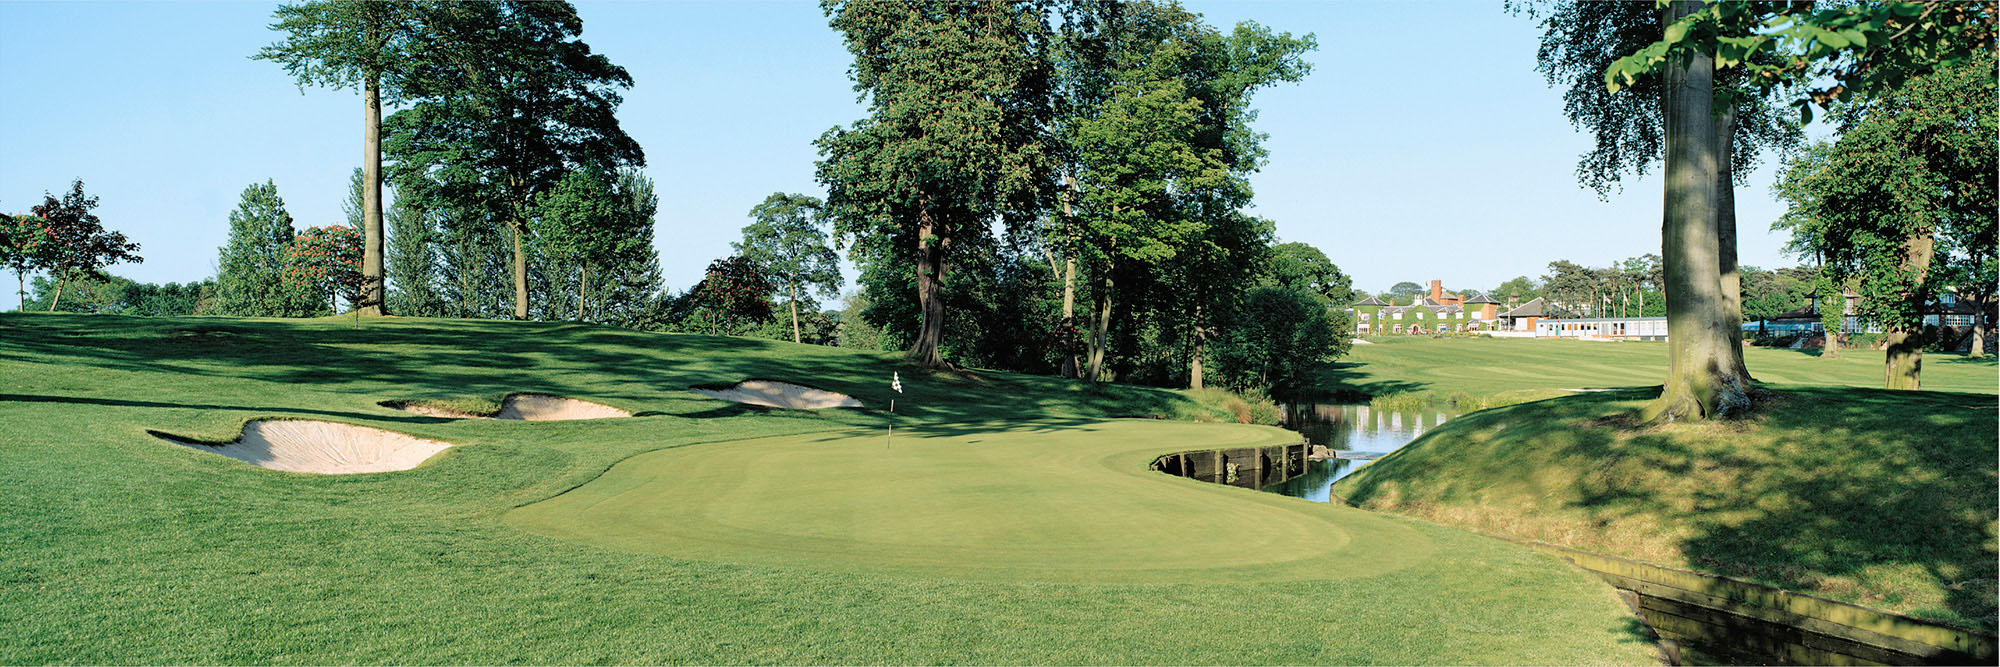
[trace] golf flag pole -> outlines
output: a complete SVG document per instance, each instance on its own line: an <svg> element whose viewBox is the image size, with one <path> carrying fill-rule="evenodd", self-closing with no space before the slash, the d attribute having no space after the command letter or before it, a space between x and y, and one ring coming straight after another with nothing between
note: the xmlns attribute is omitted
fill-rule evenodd
<svg viewBox="0 0 2000 667"><path fill-rule="evenodd" d="M893 419L895 400L892 396L890 408L890 422L888 426L888 438L885 442L885 449L889 448L893 441ZM902 386L900 379L899 372L892 372L892 389L898 393L902 393Z"/></svg>

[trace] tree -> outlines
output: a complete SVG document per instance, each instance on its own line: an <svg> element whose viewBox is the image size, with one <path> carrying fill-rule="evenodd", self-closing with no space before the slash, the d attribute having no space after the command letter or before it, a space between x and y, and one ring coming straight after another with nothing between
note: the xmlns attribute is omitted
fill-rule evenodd
<svg viewBox="0 0 2000 667"><path fill-rule="evenodd" d="M392 207L385 216L387 235L385 272L389 287L389 311L409 316L437 317L445 314L445 304L438 285L440 269L438 222L420 198L398 190Z"/></svg>
<svg viewBox="0 0 2000 667"><path fill-rule="evenodd" d="M404 99L412 59L437 51L418 47L426 29L419 4L402 0L347 2L336 0L316 0L278 7L272 29L286 33L286 38L261 50L254 58L277 62L304 87L361 88L364 104L364 151L360 209L364 242L362 309L365 314L385 315L384 262L384 233L382 213L381 105L386 96L392 104Z"/></svg>
<svg viewBox="0 0 2000 667"><path fill-rule="evenodd" d="M769 297L777 287L747 258L736 256L713 261L709 266L704 278L687 296L690 318L706 328L711 335L740 334L746 327L774 319Z"/></svg>
<svg viewBox="0 0 2000 667"><path fill-rule="evenodd" d="M822 229L821 203L817 198L796 194L774 193L749 212L755 222L743 228L743 240L732 245L738 254L752 262L786 294L791 322L793 343L802 342L798 311L801 294L831 298L838 294L842 284L837 258Z"/></svg>
<svg viewBox="0 0 2000 667"><path fill-rule="evenodd" d="M73 182L71 190L60 200L46 193L44 203L30 208L32 214L46 221L51 246L47 267L58 283L49 309L53 311L60 302L63 286L74 280L101 277L103 268L124 261L139 263L144 260L136 254L140 244L130 242L124 234L106 230L98 216L91 212L98 204L98 197L86 196L81 178Z"/></svg>
<svg viewBox="0 0 2000 667"><path fill-rule="evenodd" d="M1996 177L2000 164L1992 137L2000 130L1992 101L2000 91L1994 80L1995 62L1990 53L1911 79L1899 90L1868 93L1851 103L1835 105L1834 115L1843 132L1837 141L1820 147L1789 166L1779 191L1791 207L1779 225L1792 229L1795 247L1814 249L1836 275L1856 277L1857 314L1883 326L1888 334L1884 384L1893 389L1920 389L1924 315L1939 291L1934 269L1948 278L1955 263L1969 267L1987 261L1974 253L1990 253L1996 206L2000 207ZM1982 247L1957 256L1952 239L1966 239Z"/></svg>
<svg viewBox="0 0 2000 667"><path fill-rule="evenodd" d="M1578 313L1596 315L1603 277L1599 272L1566 260L1557 260L1548 265L1549 274L1542 277L1542 291L1552 304L1564 309Z"/></svg>
<svg viewBox="0 0 2000 667"><path fill-rule="evenodd" d="M651 221L631 214L606 176L589 171L577 171L569 174L554 188L541 197L531 228L544 252L553 260L574 264L578 268L577 309L576 319L585 320L591 267L607 265L620 255L629 252L639 240L639 225L649 225Z"/></svg>
<svg viewBox="0 0 2000 667"><path fill-rule="evenodd" d="M1606 71L1623 57L1656 42L1666 29L1662 7L1640 2L1560 2L1547 13L1537 66L1552 86L1566 87L1564 112L1574 127L1591 131L1597 144L1579 160L1577 176L1603 199L1618 187L1627 169L1642 176L1663 156L1668 141L1665 81L1657 71L1606 86ZM1711 139L1718 142L1714 218L1716 247L1712 254L1718 270L1720 327L1727 330L1733 343L1724 351L1736 376L1750 377L1741 357L1740 323L1742 319L1737 254L1734 188L1751 172L1760 154L1770 149L1786 150L1801 141L1801 129L1784 119L1773 97L1781 92L1781 87L1755 85L1741 69L1718 71L1708 79L1714 94ZM1775 63L1777 55L1765 53L1746 56L1759 63Z"/></svg>
<svg viewBox="0 0 2000 667"><path fill-rule="evenodd" d="M344 225L330 225L322 227L312 227L297 235L282 251L284 261L281 278L288 291L301 297L308 306L307 314L337 311L337 301L344 300L355 310L364 305L364 282L361 270L363 263L363 231Z"/></svg>
<svg viewBox="0 0 2000 667"><path fill-rule="evenodd" d="M1422 296L1426 294L1425 288L1417 283L1404 281L1397 283L1390 288L1389 292L1399 305L1412 305Z"/></svg>
<svg viewBox="0 0 2000 667"><path fill-rule="evenodd" d="M1811 282L1801 281L1794 273L1785 271L1773 272L1747 266L1743 268L1743 299L1745 317L1758 320L1760 334L1765 330L1767 322L1779 315L1801 309L1807 304L1811 290Z"/></svg>
<svg viewBox="0 0 2000 667"><path fill-rule="evenodd" d="M1352 302L1351 280L1320 250L1306 243L1293 242L1276 245L1271 248L1259 282L1266 285L1282 287L1316 294L1328 304L1343 307Z"/></svg>
<svg viewBox="0 0 2000 667"><path fill-rule="evenodd" d="M1268 388L1275 396L1298 397L1313 386L1325 364L1343 354L1351 343L1348 337L1336 330L1321 297L1312 292L1278 287L1260 287L1249 290L1240 309L1233 313L1216 348L1218 374L1226 385L1235 389Z"/></svg>
<svg viewBox="0 0 2000 667"><path fill-rule="evenodd" d="M18 310L26 310L27 305L26 274L33 272L44 271L52 267L58 258L58 248L47 220L33 215L10 215L0 214L0 264L13 269L17 276Z"/></svg>
<svg viewBox="0 0 2000 667"><path fill-rule="evenodd" d="M1503 283L1488 294L1501 302L1510 308L1542 296L1541 291L1534 280L1526 276L1520 276Z"/></svg>
<svg viewBox="0 0 2000 667"><path fill-rule="evenodd" d="M837 234L855 237L855 251L911 270L922 320L908 355L925 368L946 366L940 353L946 318L946 290L955 256L990 253L993 221L1006 218L1016 225L1034 218L1046 173L1039 133L1048 113L1048 64L1043 54L1050 36L1039 5L1021 2L825 2L823 8L855 59L850 70L870 115L847 128L833 128L819 139L818 180L829 188L826 204Z"/></svg>
<svg viewBox="0 0 2000 667"><path fill-rule="evenodd" d="M655 231L658 202L653 181L636 168L628 167L619 169L613 184L613 190L619 213L630 235L629 241L603 264L597 288L591 291L592 312L597 321L631 327L643 320L647 306L654 302L661 289L661 273L658 253L655 247Z"/></svg>
<svg viewBox="0 0 2000 667"><path fill-rule="evenodd" d="M219 249L215 312L226 315L257 317L285 317L306 315L313 307L283 285L281 274L284 267L284 249L294 238L293 222L272 180L261 184L251 184L242 192L238 206L228 217L230 231L226 244Z"/></svg>
<svg viewBox="0 0 2000 667"><path fill-rule="evenodd" d="M447 232L447 243L490 244L493 234L472 225L497 225L505 229L511 248L514 318L527 319L530 313L530 223L535 203L573 170L612 171L622 166L644 166L643 150L620 126L614 112L622 101L619 91L632 85L631 75L579 39L583 24L570 2L448 2L425 14L432 57L414 61L415 72L405 78L413 104L388 118L385 148L393 161L389 170L405 191L421 190L464 225ZM468 262L485 251L468 246L462 255ZM463 275L468 281L488 275L483 271ZM463 301L484 301L468 294ZM460 289L475 289L470 281Z"/></svg>

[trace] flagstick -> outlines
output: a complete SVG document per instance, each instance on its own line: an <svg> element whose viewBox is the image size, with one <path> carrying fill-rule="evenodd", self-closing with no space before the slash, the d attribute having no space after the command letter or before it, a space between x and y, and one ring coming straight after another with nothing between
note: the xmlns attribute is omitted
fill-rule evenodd
<svg viewBox="0 0 2000 667"><path fill-rule="evenodd" d="M892 398L890 410L891 420L888 425L888 438L885 444L885 449L889 449L893 441L893 423L894 399Z"/></svg>

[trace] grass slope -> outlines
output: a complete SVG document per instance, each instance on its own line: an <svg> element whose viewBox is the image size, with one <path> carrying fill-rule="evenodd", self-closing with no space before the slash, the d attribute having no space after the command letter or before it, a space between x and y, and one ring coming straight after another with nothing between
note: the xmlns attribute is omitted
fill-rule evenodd
<svg viewBox="0 0 2000 667"><path fill-rule="evenodd" d="M1970 627L1994 628L1996 540L1996 403L1992 396L1793 385L1762 399L1756 417L1743 422L1641 427L1629 415L1658 392L1656 388L1571 396L1479 412L1456 419L1334 485L1333 493L1371 509L1407 514L1486 532L1536 540L1735 577Z"/></svg>
<svg viewBox="0 0 2000 667"><path fill-rule="evenodd" d="M1110 421L1102 417L1196 410L1178 393L1002 374L934 375L910 371L894 356L744 339L659 335L561 324L404 320L287 321L6 315L0 327L0 663L1634 663L1650 659L1633 620L1602 585L1538 553L1452 529L1143 473L1148 450L1186 449L1219 439L1269 437L1259 428ZM259 416L325 419L385 428L458 445L412 471L346 477L278 473L153 439L146 429L220 440ZM725 404L685 391L691 385L770 377L841 391L882 407L891 370L902 371L897 449L874 450L872 434L891 418L878 410L795 413ZM634 412L635 418L569 422L513 422L427 418L379 406L386 399L488 405L510 391L590 398ZM674 522L698 514L709 538L697 545ZM619 512L652 538L619 533L606 511ZM706 469L710 494L675 487ZM871 559L848 551L843 536L872 543ZM620 485L655 502L620 504ZM838 457L867 455L896 464L885 468ZM1238 527L1231 516L1275 524ZM595 496L610 508L576 507Z"/></svg>
<svg viewBox="0 0 2000 667"><path fill-rule="evenodd" d="M1486 395L1525 390L1657 386L1665 379L1668 349L1665 343L1483 338L1441 339L1406 337L1379 337L1374 345L1358 345L1322 379L1323 389L1375 396L1413 392ZM1883 351L1847 349L1840 358L1821 358L1813 351L1753 347L1744 349L1746 367L1759 382L1782 385L1877 387L1883 386ZM1977 360L1954 354L1924 354L1923 385L1929 391L1994 394L2000 381L2000 368L1993 357Z"/></svg>

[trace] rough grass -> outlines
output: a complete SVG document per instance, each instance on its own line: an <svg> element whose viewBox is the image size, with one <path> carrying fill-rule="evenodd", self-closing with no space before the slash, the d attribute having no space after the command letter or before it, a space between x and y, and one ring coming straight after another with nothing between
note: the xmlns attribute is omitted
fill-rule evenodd
<svg viewBox="0 0 2000 667"><path fill-rule="evenodd" d="M1118 415L1186 415L1199 404L1178 393L993 373L927 375L891 356L749 339L657 335L565 324L337 318L312 321L0 315L0 663L703 663L1071 663L1075 664L1634 663L1650 659L1635 622L1601 584L1538 553L1453 529L1146 473L1137 468L1146 448L1187 449L1237 426L1101 420ZM874 535L899 559L978 534L1015 493L1026 507L1059 508L1073 522L1136 526L1128 536L1032 531L1036 512L1002 517L1009 549L1060 553L1081 539L1126 540L1170 568L1197 562L1186 553L1236 553L1263 577L1097 578L1079 555L1062 576L989 576L1002 552L955 569L946 557L923 567L854 566L852 555L773 537L756 548L700 553L671 546L681 535L639 505L629 515L668 532L661 540L606 544L610 530L557 538L507 525L516 507L549 509L627 481L668 495L676 455L715 455L746 486L687 497L726 520L795 534L845 530ZM411 472L321 477L271 471L150 438L147 428L203 439L229 439L248 418L302 417L376 426L457 445ZM379 406L386 399L474 406L512 392L535 392L597 400L635 413L635 418L561 422L450 421ZM934 437L951 488L915 483L915 471L831 466L829 456L875 454L865 441L764 459L836 434L872 433L889 425ZM687 386L752 378L792 379L859 397L870 409L793 412L722 403L686 391ZM1031 463L1058 453L1095 464L1089 478L1035 480ZM970 465L990 433L1030 456L1024 467ZM851 513L877 510L925 518L931 529L882 538L892 527ZM1298 526L1325 525L1327 532L1217 523L1202 511ZM1175 506L1214 531L1165 531L1161 513ZM1375 548L1326 553L1337 538ZM889 372L901 371L906 394L888 389ZM1166 505L1118 500L1128 491Z"/></svg>
<svg viewBox="0 0 2000 667"><path fill-rule="evenodd" d="M1991 395L1778 385L1751 420L1646 428L1635 423L1630 414L1658 393L1656 388L1576 395L1472 414L1456 419L1336 484L1332 492L1364 507L1416 516L1479 531L1558 544L1750 580L1988 631L1994 630L1996 539L1996 401Z"/></svg>

